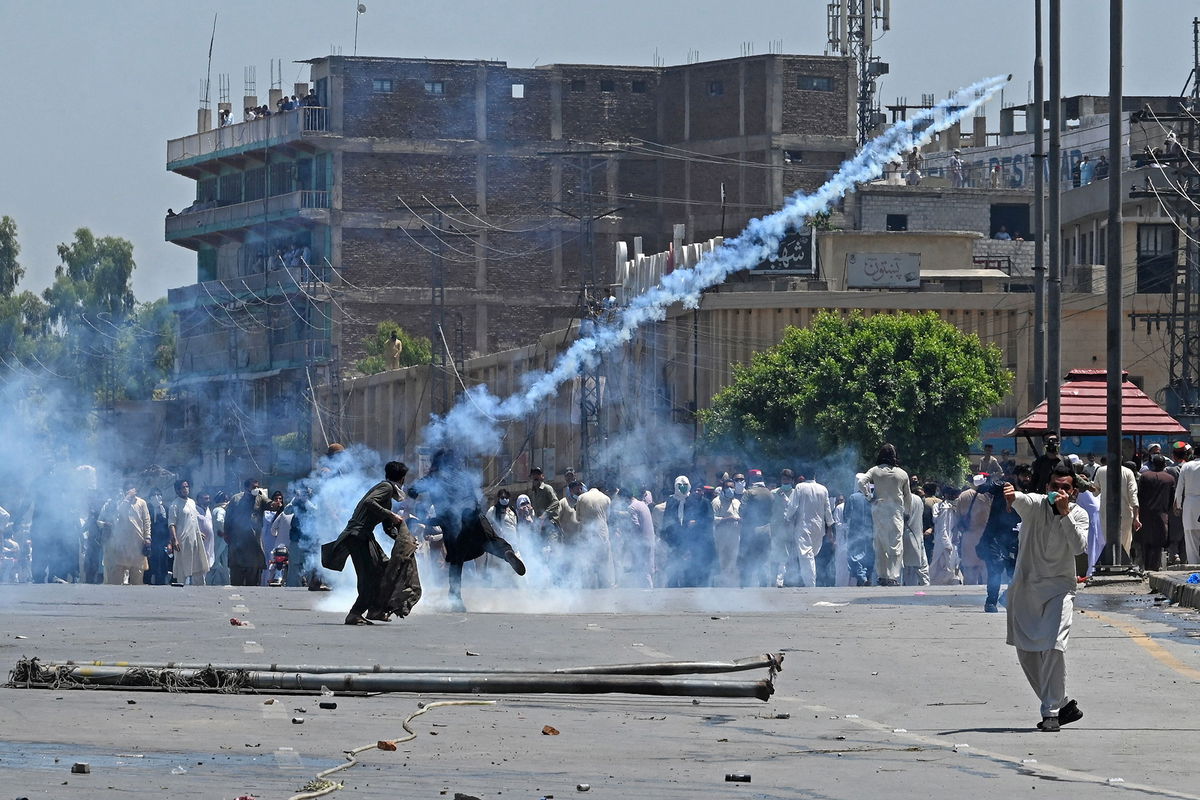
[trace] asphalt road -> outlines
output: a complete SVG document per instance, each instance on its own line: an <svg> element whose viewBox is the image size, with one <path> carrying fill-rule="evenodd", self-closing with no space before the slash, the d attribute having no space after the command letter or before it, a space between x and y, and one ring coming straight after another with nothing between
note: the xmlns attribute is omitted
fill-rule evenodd
<svg viewBox="0 0 1200 800"><path fill-rule="evenodd" d="M1004 639L1004 615L982 613L982 587L590 592L572 596L526 590L466 590L467 606L493 610L459 615L438 610L436 595L409 620L366 628L341 626L342 613L314 610L315 601L338 602L303 590L271 589L0 585L0 662L7 671L23 655L48 659L340 664L541 668L636 661L729 659L784 650L786 659L769 702L628 696L508 695L493 705L436 709L414 721L418 737L395 752L366 751L334 798L529 798L584 796L575 787L586 782L595 798L821 798L1200 797L1200 722L1193 715L1200 689L1200 618L1195 612L1157 608L1142 584L1081 591L1068 657L1068 687L1086 716L1057 735L1036 732L1037 703ZM0 797L99 798L288 798L320 770L341 762L341 750L403 735L401 722L419 703L457 696L392 695L336 698L337 710L320 710L317 697L237 695L113 691L0 689ZM727 783L726 773L750 773L751 783ZM75 761L89 762L91 774L71 774ZM249 620L254 627L231 627L233 616ZM544 724L562 733L543 736Z"/></svg>

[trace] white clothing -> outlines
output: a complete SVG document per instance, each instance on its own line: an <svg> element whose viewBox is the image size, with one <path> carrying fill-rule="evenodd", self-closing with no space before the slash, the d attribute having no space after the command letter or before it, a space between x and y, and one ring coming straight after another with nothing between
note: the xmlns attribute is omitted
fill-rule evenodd
<svg viewBox="0 0 1200 800"><path fill-rule="evenodd" d="M1120 503L1121 511L1120 526L1120 542L1126 556L1132 554L1133 520L1134 511L1139 505L1138 499L1137 480L1135 473L1127 467L1121 466L1122 479ZM1101 511L1100 515L1101 531L1106 545L1108 541L1105 518L1106 514L1104 493L1107 487L1107 466L1101 466L1096 473L1095 480Z"/></svg>
<svg viewBox="0 0 1200 800"><path fill-rule="evenodd" d="M740 509L741 501L737 497L727 498L720 496L711 501L714 517L714 540L717 558L717 571L713 578L713 585L718 586L731 587L738 585L737 570L737 562L740 540Z"/></svg>
<svg viewBox="0 0 1200 800"><path fill-rule="evenodd" d="M1065 654L1062 650L1028 651L1018 649L1017 654L1019 663L1028 680L1041 702L1041 713L1042 717L1057 716L1066 699L1065 672Z"/></svg>
<svg viewBox="0 0 1200 800"><path fill-rule="evenodd" d="M584 556L579 562L583 568L581 576L584 588L613 588L616 582L615 563L607 520L612 500L599 489L592 488L585 491L578 498L575 505L575 513L587 547L591 549L591 560Z"/></svg>
<svg viewBox="0 0 1200 800"><path fill-rule="evenodd" d="M816 587L816 572L815 557L821 550L827 530L834 526L827 488L812 479L797 485L792 493L784 512L785 521L791 525L787 546L789 550L789 568L796 565L801 579L807 587Z"/></svg>
<svg viewBox="0 0 1200 800"><path fill-rule="evenodd" d="M132 502L123 497L114 503L110 503L111 510L109 519L110 531L104 547L105 582L109 584L123 584L128 570L130 585L142 585L142 574L148 568L144 548L149 544L151 533L151 521L147 503L141 498L135 497Z"/></svg>
<svg viewBox="0 0 1200 800"><path fill-rule="evenodd" d="M1066 515L1059 515L1044 495L1017 492L1011 505L1021 519L1018 554L1007 600L1007 643L1025 651L1066 650L1077 583L1075 557L1086 551L1089 521L1086 511L1072 503Z"/></svg>
<svg viewBox="0 0 1200 800"><path fill-rule="evenodd" d="M848 527L844 520L845 503L841 502L834 507L832 514L834 521L834 586L852 586L847 556L848 548Z"/></svg>
<svg viewBox="0 0 1200 800"><path fill-rule="evenodd" d="M903 554L902 558L904 578L904 585L930 585L929 566L923 542L923 514L925 506L923 499L918 495L911 496L909 511L907 515L903 543Z"/></svg>
<svg viewBox="0 0 1200 800"><path fill-rule="evenodd" d="M903 540L906 512L910 506L912 497L908 474L898 467L875 465L858 479L858 488L871 500L874 535L875 565L876 576L881 580L899 582L901 577Z"/></svg>
<svg viewBox="0 0 1200 800"><path fill-rule="evenodd" d="M954 530L957 519L957 514L952 503L942 499L933 509L934 525L934 535L933 556L930 566L930 580L933 585L957 585L962 583L962 576L959 570L959 557L954 542Z"/></svg>
<svg viewBox="0 0 1200 800"><path fill-rule="evenodd" d="M213 526L212 508L207 506L202 514L197 506L199 530L204 544L204 548L211 568L216 563L215 550L215 541L216 537Z"/></svg>
<svg viewBox="0 0 1200 800"><path fill-rule="evenodd" d="M194 500L190 497L186 498L176 497L169 505L167 511L167 522L174 532L174 539L177 544L172 571L176 582L183 582L188 578L192 578L194 583L202 584L204 576L211 567L200 532L198 513Z"/></svg>

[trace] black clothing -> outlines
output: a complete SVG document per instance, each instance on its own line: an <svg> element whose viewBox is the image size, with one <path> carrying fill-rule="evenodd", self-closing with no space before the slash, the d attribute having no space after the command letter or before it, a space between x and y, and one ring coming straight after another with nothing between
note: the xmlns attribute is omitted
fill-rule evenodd
<svg viewBox="0 0 1200 800"><path fill-rule="evenodd" d="M1032 472L1033 478L1032 491L1038 493L1044 493L1052 472L1056 465L1063 464L1070 468L1070 463L1059 454L1052 455L1044 453L1035 459L1032 465Z"/></svg>
<svg viewBox="0 0 1200 800"><path fill-rule="evenodd" d="M382 522L389 536L397 539L396 526L391 508L391 501L399 499L398 489L392 482L384 480L372 487L360 500L342 532L335 541L322 546L322 566L333 571L342 571L348 556L353 563L357 579L358 596L349 613L349 618L361 616L367 611L376 609L386 562L383 552L374 535L374 528Z"/></svg>
<svg viewBox="0 0 1200 800"><path fill-rule="evenodd" d="M423 595L416 559L417 543L404 523L391 530L396 534L390 557L387 561L379 585L379 592L375 606L381 613L391 613L401 618L407 616Z"/></svg>
<svg viewBox="0 0 1200 800"><path fill-rule="evenodd" d="M228 561L232 586L260 585L261 572L265 569L266 555L262 546L263 512L270 506L270 501L257 492L245 491L235 494L226 507L225 530L228 547Z"/></svg>
<svg viewBox="0 0 1200 800"><path fill-rule="evenodd" d="M681 501L673 494L666 502L661 538L668 548L667 560L659 569L665 568L668 574L668 587L709 586L716 563L716 553L714 533L714 514L710 500L692 492L683 501L683 518L681 523L679 511Z"/></svg>
<svg viewBox="0 0 1200 800"><path fill-rule="evenodd" d="M776 570L770 559L771 547L770 521L774 498L770 490L763 486L752 486L746 490L742 497L740 509L741 519L738 564L741 586L748 587L774 586Z"/></svg>

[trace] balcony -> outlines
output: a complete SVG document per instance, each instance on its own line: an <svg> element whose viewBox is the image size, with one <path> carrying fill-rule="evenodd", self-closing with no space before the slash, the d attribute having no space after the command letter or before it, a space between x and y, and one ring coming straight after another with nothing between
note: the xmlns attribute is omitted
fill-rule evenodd
<svg viewBox="0 0 1200 800"><path fill-rule="evenodd" d="M230 155L249 150L259 149L313 134L322 134L328 131L328 108L309 106L246 122L238 123L167 141L167 168L173 170L182 169L211 157L215 154Z"/></svg>
<svg viewBox="0 0 1200 800"><path fill-rule="evenodd" d="M165 219L165 240L195 249L206 240L214 242L226 231L269 222L293 221L300 227L328 222L329 191L301 190L247 202L188 210Z"/></svg>

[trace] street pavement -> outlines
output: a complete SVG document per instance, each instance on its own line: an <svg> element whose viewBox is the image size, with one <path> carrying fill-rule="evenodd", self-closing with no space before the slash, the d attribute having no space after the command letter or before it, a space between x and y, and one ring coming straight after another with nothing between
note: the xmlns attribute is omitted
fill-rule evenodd
<svg viewBox="0 0 1200 800"><path fill-rule="evenodd" d="M343 776L346 785L331 798L557 798L862 798L1159 797L1200 798L1200 722L1192 716L1200 693L1200 616L1191 610L1162 608L1139 582L1082 590L1068 654L1068 688L1086 716L1056 735L1035 731L1038 705L1004 639L1005 614L983 614L983 587L602 591L568 594L520 589L465 591L470 614L441 611L436 589L410 619L371 627L344 627L336 598L299 589L210 587L0 586L0 662L7 671L23 655L44 659L409 665L533 669L638 661L731 659L782 650L785 664L771 701L629 696L504 695L493 705L433 709L413 722L417 737L394 752L368 750ZM337 710L318 709L319 696L0 689L0 798L288 798L320 770L341 763L343 750L404 735L400 723L423 702L465 697L403 694L336 698ZM728 773L749 773L750 783L725 782ZM89 763L91 774L71 774L76 761ZM762 678L763 670L717 678ZM232 627L231 616L250 621L253 627Z"/></svg>

